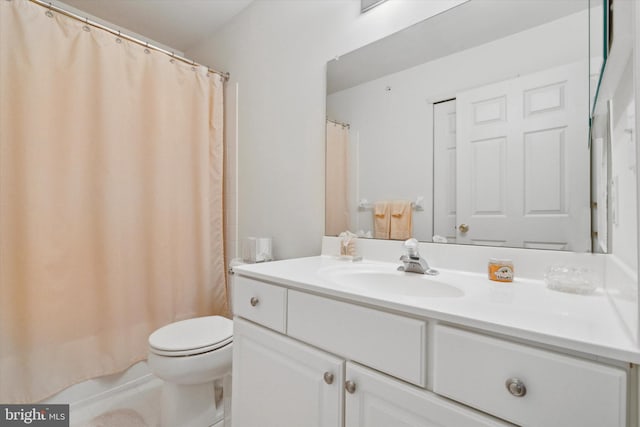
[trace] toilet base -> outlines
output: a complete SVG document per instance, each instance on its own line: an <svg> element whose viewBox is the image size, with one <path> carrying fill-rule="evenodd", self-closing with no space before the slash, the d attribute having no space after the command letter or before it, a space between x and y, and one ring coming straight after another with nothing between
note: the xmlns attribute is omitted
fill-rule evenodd
<svg viewBox="0 0 640 427"><path fill-rule="evenodd" d="M173 383L165 382L162 389L161 406L161 427L210 427L218 420L215 399L215 392L214 381L205 383L189 385L182 385Z"/></svg>
<svg viewBox="0 0 640 427"><path fill-rule="evenodd" d="M231 421L232 411L231 405L232 387L232 375L228 374L223 377L223 396L224 422L220 427L231 427L232 425Z"/></svg>

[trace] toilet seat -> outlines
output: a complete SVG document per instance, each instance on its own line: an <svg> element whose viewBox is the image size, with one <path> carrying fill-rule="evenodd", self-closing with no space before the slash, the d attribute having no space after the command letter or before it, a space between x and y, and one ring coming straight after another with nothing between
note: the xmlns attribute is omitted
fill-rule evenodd
<svg viewBox="0 0 640 427"><path fill-rule="evenodd" d="M196 355L216 350L230 344L233 339L233 322L221 316L207 316L179 321L159 328L149 336L149 350L153 353L162 356L168 356L172 357Z"/></svg>

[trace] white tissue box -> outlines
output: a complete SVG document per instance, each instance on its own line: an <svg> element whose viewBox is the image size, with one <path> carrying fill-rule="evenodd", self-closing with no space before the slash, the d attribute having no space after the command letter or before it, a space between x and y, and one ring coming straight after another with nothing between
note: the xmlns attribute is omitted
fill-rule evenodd
<svg viewBox="0 0 640 427"><path fill-rule="evenodd" d="M272 254L272 238L247 237L243 243L243 261L249 263L256 263L270 261L273 259Z"/></svg>

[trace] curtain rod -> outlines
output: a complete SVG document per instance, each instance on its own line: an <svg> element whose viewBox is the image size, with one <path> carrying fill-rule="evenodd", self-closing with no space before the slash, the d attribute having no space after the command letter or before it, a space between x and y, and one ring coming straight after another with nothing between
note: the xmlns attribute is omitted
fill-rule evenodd
<svg viewBox="0 0 640 427"><path fill-rule="evenodd" d="M334 124L342 126L348 128L350 128L350 124L341 122L327 118L327 121Z"/></svg>
<svg viewBox="0 0 640 427"><path fill-rule="evenodd" d="M129 35L125 34L118 30L113 29L101 24L54 5L52 3L41 0L30 0L28 1L76 20L108 32L120 38L125 39L139 45L152 50L157 51L169 56L173 59L186 63L193 66L202 66L194 61L193 61L175 54L175 53ZM221 76L224 82L228 81L230 77L230 72L222 72L206 67L208 72L216 74Z"/></svg>

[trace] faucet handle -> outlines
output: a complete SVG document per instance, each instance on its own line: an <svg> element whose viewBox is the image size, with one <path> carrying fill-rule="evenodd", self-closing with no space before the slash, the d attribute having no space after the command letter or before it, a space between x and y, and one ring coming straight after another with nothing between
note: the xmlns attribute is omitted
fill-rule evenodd
<svg viewBox="0 0 640 427"><path fill-rule="evenodd" d="M406 250L409 257L414 258L418 258L419 256L418 245L418 241L414 238L409 238L411 239L406 240L403 245Z"/></svg>

